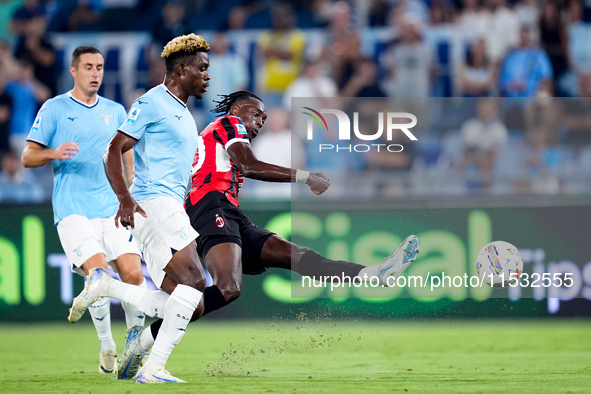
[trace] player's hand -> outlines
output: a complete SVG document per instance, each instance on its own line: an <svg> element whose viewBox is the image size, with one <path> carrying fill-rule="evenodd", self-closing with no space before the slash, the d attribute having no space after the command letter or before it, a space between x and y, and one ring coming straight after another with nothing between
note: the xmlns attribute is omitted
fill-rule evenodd
<svg viewBox="0 0 591 394"><path fill-rule="evenodd" d="M311 173L306 183L308 184L312 192L318 195L322 194L327 190L330 185L330 181L324 174L320 173Z"/></svg>
<svg viewBox="0 0 591 394"><path fill-rule="evenodd" d="M67 142L62 144L54 150L54 155L53 160L69 160L73 158L79 150L78 144L73 142Z"/></svg>
<svg viewBox="0 0 591 394"><path fill-rule="evenodd" d="M118 229L119 225L119 221L123 227L131 227L133 230L135 224L134 219L134 215L136 212L145 217L147 217L147 215L143 209L139 205L131 196L120 201L119 208L115 217L115 224Z"/></svg>

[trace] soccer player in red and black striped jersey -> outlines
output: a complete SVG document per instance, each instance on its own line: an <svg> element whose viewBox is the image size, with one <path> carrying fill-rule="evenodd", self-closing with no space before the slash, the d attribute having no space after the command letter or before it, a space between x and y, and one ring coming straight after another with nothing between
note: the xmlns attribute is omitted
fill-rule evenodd
<svg viewBox="0 0 591 394"><path fill-rule="evenodd" d="M199 234L197 241L197 252L213 278L213 285L205 289L202 302L193 315L193 320L222 307L236 299L240 296L242 274L260 274L270 267L288 269L321 281L329 281L334 277L353 279L359 277L365 282L377 277L381 285L392 286L405 269L413 263L419 251L418 237L410 235L383 264L369 267L349 262L330 260L309 249L298 246L265 229L254 225L238 206L238 191L244 177L271 182L289 182L306 183L315 194L322 194L329 186L329 179L322 174L293 169L262 162L256 158L250 144L264 124L267 115L262 100L250 92L240 91L223 96L212 112L224 115L209 124L199 136L198 149L194 158L192 173L192 187L185 201L185 208L193 226ZM162 321L157 321L133 343L126 343L125 355L133 352L127 348L132 347L136 353L147 352L157 333ZM162 285L163 290L170 291L176 285L167 275Z"/></svg>

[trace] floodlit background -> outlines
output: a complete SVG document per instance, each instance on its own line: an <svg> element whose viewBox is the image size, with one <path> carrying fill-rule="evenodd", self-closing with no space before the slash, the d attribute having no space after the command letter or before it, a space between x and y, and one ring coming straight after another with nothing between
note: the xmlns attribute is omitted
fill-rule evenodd
<svg viewBox="0 0 591 394"><path fill-rule="evenodd" d="M466 392L507 390L536 392L589 391L589 320L591 304L591 248L588 243L591 187L591 2L582 0L287 0L0 0L0 338L2 387L8 392L74 391L111 392L136 390L130 382L117 382L95 373L99 342L87 316L75 326L65 321L72 298L82 289L84 279L71 273L54 227L51 200L53 181L50 165L25 171L19 157L38 109L44 101L73 87L68 67L72 50L79 45L95 45L105 54L105 72L100 94L128 106L140 95L163 81L164 65L159 52L172 37L192 32L203 35L210 42L211 84L203 100L188 102L200 131L209 123L216 96L247 88L264 99L269 117L253 148L260 159L277 164L327 173L333 185L324 196L313 196L304 185L275 185L247 180L241 192L241 206L254 222L331 258L378 265L411 232L420 236L422 254L408 273L473 273L476 254L486 243L499 239L513 243L520 249L527 273L571 273L578 284L570 289L531 288L494 298L489 289L451 288L428 292L418 289L383 289L381 299L351 288L332 293L320 288L294 298L290 273L271 270L261 276L245 277L240 299L191 326L166 367L194 385L189 390L226 391L365 391ZM366 133L375 133L378 107L370 104L373 96L391 112L409 100L419 104L410 109L419 119L414 143L402 138L403 153L374 152L319 156L317 141L307 141L297 123L303 107L330 108L331 99L343 97L370 100L357 110ZM120 352L123 348L123 312L113 301L113 331ZM325 132L315 128L315 138L337 145L334 123Z"/></svg>
<svg viewBox="0 0 591 394"><path fill-rule="evenodd" d="M3 153L0 180L0 276L0 304L3 320L58 319L80 287L83 279L70 273L51 218L52 167L25 170L18 159L38 107L47 99L73 87L68 67L72 50L79 45L95 45L105 54L105 74L100 94L129 106L134 99L163 80L164 64L159 55L164 44L177 35L196 32L210 41L211 85L203 101L189 100L199 130L214 118L209 111L218 95L247 88L264 99L269 116L264 131L252 144L261 160L327 173L334 184L324 197L314 197L301 185L277 185L247 180L241 192L241 204L256 223L333 258L376 265L410 232L440 240L423 246L423 267L452 265L464 272L472 272L476 254L483 245L497 238L513 242L521 250L528 271L573 270L581 286L547 300L546 291L515 303L528 317L552 314L587 315L591 309L585 298L591 298L590 259L584 243L591 185L591 7L582 1L422 0L329 1L143 1L76 1L8 0L0 3L0 149ZM295 130L303 106L329 107L334 97L359 97L360 124L367 134L376 130L377 110L399 109L415 113L420 121L414 131L419 141L402 141L402 133L395 134L405 151L318 155L316 142L304 140L304 129ZM328 293L333 303L291 299L287 274L275 271L268 275L247 279L241 300L216 314L221 317L264 317L282 315L294 304L305 309L349 309L363 317L369 304L352 298L345 303ZM451 314L466 307L474 317L482 314L481 304L443 291L440 302L396 307L392 300L383 300L383 314L428 316L434 309ZM316 224L290 226L290 210L305 211L312 200ZM338 143L334 123L325 133L315 132L325 143ZM497 315L513 315L512 309L492 303ZM361 242L373 238L375 245Z"/></svg>
<svg viewBox="0 0 591 394"><path fill-rule="evenodd" d="M419 140L393 161L370 154L346 166L335 163L341 173L373 172L394 175L392 184L374 184L371 197L402 198L410 196L521 195L564 195L585 194L591 192L591 110L591 6L582 0L540 2L535 0L402 0L346 1L314 0L281 2L249 0L238 1L58 0L0 1L0 150L19 155L38 106L51 96L68 91L73 84L68 70L71 51L80 44L98 46L105 55L105 74L101 94L129 106L134 99L163 80L164 69L159 54L164 44L177 35L194 32L204 35L211 44L211 87L202 101L190 103L200 130L213 118L209 112L217 95L247 88L264 98L269 114L266 132L253 144L257 153L266 160L289 164L290 97L504 97L494 105L463 104L459 99L445 101L446 106L430 109L437 121L422 131ZM3 156L0 202L49 202L52 184L49 167L25 172L10 154ZM290 195L286 188L252 184L243 190L243 197L284 198ZM293 166L327 169L311 152L305 152ZM451 180L418 187L408 180L410 174ZM488 138L477 138L489 122L495 129ZM578 97L558 104L547 97ZM507 156L518 156L523 159L507 161Z"/></svg>

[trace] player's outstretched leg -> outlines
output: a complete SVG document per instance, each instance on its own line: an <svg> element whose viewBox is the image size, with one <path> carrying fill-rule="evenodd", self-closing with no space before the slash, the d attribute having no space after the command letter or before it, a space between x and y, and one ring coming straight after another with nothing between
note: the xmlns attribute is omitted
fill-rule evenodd
<svg viewBox="0 0 591 394"><path fill-rule="evenodd" d="M168 294L162 291L151 291L146 288L121 282L112 278L103 268L91 268L87 277L85 286L81 293L75 298L68 319L73 323L77 322L92 303L102 297L109 297L117 299L132 305L139 311L148 316L152 317L163 318L164 307L169 298Z"/></svg>
<svg viewBox="0 0 591 394"><path fill-rule="evenodd" d="M264 244L261 255L261 260L265 267L272 267L290 269L302 275L311 277L320 281L326 281L333 277L348 277L352 278L359 277L362 281L371 282L372 278L377 277L382 286L394 286L397 280L402 274L416 259L420 246L418 238L414 235L407 237L389 257L382 264L368 267L350 262L331 260L309 249L300 247L273 234Z"/></svg>
<svg viewBox="0 0 591 394"><path fill-rule="evenodd" d="M114 280L103 268L91 268L87 277L84 288L80 294L74 299L68 320L72 323L77 322L88 308L96 301L103 296L107 296L107 292L110 285Z"/></svg>
<svg viewBox="0 0 591 394"><path fill-rule="evenodd" d="M381 285L390 287L394 285L403 272L415 261L419 252L420 244L418 238L414 235L410 235L405 239L391 255L387 258L385 262L376 266L363 268L358 275L363 278L365 274L369 277L378 277Z"/></svg>

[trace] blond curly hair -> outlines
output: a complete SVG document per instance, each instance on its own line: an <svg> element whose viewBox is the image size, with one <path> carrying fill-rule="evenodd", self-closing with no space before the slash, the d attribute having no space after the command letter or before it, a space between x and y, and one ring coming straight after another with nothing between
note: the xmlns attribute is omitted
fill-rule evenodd
<svg viewBox="0 0 591 394"><path fill-rule="evenodd" d="M206 40L200 35L192 33L191 34L179 36L175 38L168 42L161 53L161 57L165 59L169 58L172 55L179 53L191 53L199 51L204 51L206 52L210 50L210 47Z"/></svg>

